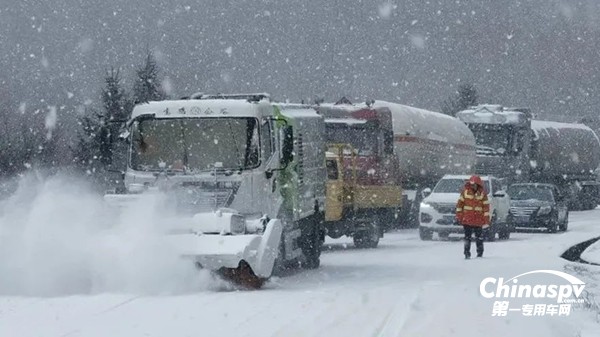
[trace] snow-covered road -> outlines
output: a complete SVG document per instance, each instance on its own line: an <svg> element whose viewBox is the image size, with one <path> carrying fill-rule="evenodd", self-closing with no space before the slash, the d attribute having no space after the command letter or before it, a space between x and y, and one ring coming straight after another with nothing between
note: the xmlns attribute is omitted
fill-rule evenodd
<svg viewBox="0 0 600 337"><path fill-rule="evenodd" d="M460 240L423 242L419 240L416 230L405 230L386 234L379 248L371 250L354 250L349 240L328 240L320 269L274 279L260 291L200 291L180 295L148 296L109 293L60 297L0 297L0 336L30 337L47 336L125 337L154 336L404 336L514 337L519 336L600 336L600 327L591 311L577 310L567 317L524 317L518 313L510 313L505 317L491 317L493 300L484 298L479 293L480 282L486 277L511 277L524 272L539 269L564 270L568 263L558 257L569 246L600 234L600 209L592 211L572 213L569 232L560 234L517 233L508 241L487 243L485 257L481 259L463 260ZM588 270L600 271L600 267L587 266ZM584 276L576 275L587 282Z"/></svg>

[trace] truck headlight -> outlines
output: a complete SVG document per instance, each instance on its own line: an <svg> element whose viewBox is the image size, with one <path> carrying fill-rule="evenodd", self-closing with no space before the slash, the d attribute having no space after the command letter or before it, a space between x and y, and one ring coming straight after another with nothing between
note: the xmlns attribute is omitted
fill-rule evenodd
<svg viewBox="0 0 600 337"><path fill-rule="evenodd" d="M192 220L194 229L195 231L206 234L235 235L242 234L246 234L246 218L241 214L227 210L218 210L213 213L199 213L194 215Z"/></svg>
<svg viewBox="0 0 600 337"><path fill-rule="evenodd" d="M545 215L549 214L552 210L551 206L541 206L538 211L538 215Z"/></svg>
<svg viewBox="0 0 600 337"><path fill-rule="evenodd" d="M425 202L421 202L420 204L420 208L427 209L431 208L432 207L429 203Z"/></svg>

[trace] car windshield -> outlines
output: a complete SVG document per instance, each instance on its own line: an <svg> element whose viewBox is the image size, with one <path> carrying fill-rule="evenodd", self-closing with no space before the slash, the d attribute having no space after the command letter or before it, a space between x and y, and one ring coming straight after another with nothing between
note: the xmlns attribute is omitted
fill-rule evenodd
<svg viewBox="0 0 600 337"><path fill-rule="evenodd" d="M465 185L469 179L461 179L455 178L457 179L444 179L440 180L433 190L433 192L438 193L460 193ZM486 193L489 193L490 188L489 184L489 180L484 180L484 185Z"/></svg>
<svg viewBox="0 0 600 337"><path fill-rule="evenodd" d="M256 167L259 163L259 148L258 121L254 118L172 118L170 119L145 119L134 123L133 129L131 167L136 170L151 171L168 169L173 170L198 171L207 170L216 166L225 169L248 169Z"/></svg>
<svg viewBox="0 0 600 337"><path fill-rule="evenodd" d="M532 200L547 201L551 202L554 201L553 195L550 189L541 187L529 186L510 186L508 190L511 200Z"/></svg>

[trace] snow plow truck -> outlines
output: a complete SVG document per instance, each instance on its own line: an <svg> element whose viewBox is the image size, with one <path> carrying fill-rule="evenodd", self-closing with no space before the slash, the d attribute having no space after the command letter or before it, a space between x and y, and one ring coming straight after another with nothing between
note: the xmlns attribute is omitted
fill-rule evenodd
<svg viewBox="0 0 600 337"><path fill-rule="evenodd" d="M323 231L326 175L325 160L324 119L311 107L286 107L273 103L267 94L229 95L212 95L196 94L186 99L144 103L135 106L124 135L128 145L127 167L124 173L124 193L105 194L105 201L116 206L122 206L150 191L163 192L176 210L179 225L166 229L168 239L182 256L188 257L199 266L213 271L244 286L259 288L271 275L291 267L318 268L324 232Z"/></svg>

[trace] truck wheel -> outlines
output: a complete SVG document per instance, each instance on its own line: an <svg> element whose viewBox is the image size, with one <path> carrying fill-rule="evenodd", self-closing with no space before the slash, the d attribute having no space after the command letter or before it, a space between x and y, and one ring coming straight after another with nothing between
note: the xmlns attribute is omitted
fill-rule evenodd
<svg viewBox="0 0 600 337"><path fill-rule="evenodd" d="M354 234L353 239L355 247L360 248L375 248L378 246L380 235L380 229L377 224L375 227L369 230L361 231Z"/></svg>
<svg viewBox="0 0 600 337"><path fill-rule="evenodd" d="M433 233L434 232L429 229L425 227L419 227L419 233L420 239L424 241L428 241L432 240Z"/></svg>

